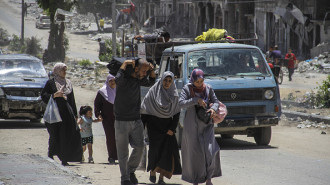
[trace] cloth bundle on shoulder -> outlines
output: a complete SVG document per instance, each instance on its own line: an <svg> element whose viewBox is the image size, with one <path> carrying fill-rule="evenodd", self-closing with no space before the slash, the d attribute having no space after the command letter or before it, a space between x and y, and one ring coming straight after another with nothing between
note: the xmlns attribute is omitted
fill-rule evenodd
<svg viewBox="0 0 330 185"><path fill-rule="evenodd" d="M109 68L109 73L114 76L116 76L116 75L124 61L127 60L134 60L136 61L140 58L135 57L131 58L121 57L113 57L112 59L107 66L108 70ZM133 72L133 67L130 65L129 67L128 65L125 71L129 74Z"/></svg>

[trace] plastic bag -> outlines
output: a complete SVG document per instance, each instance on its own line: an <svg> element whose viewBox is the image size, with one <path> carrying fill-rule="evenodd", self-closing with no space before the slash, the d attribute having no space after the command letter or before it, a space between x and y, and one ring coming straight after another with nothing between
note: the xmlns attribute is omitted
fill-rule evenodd
<svg viewBox="0 0 330 185"><path fill-rule="evenodd" d="M49 123L50 124L60 122L62 122L61 116L60 116L57 104L56 103L52 97L51 96L46 107L46 110L45 110L43 118L45 122Z"/></svg>
<svg viewBox="0 0 330 185"><path fill-rule="evenodd" d="M213 118L213 123L216 124L221 123L224 119L226 116L228 112L227 111L226 105L225 105L221 102L218 103L220 104L219 108L216 112L216 113Z"/></svg>

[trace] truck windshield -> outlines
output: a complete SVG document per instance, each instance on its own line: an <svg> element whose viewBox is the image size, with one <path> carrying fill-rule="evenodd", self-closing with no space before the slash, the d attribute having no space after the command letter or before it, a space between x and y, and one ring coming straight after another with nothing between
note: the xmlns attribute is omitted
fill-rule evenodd
<svg viewBox="0 0 330 185"><path fill-rule="evenodd" d="M270 72L267 67L267 64L262 55L258 49L251 49L233 48L228 49L221 49L203 50L193 51L188 53L188 64L189 76L193 69L198 68L203 70L205 77L209 77L224 76L228 77L233 76L270 76Z"/></svg>

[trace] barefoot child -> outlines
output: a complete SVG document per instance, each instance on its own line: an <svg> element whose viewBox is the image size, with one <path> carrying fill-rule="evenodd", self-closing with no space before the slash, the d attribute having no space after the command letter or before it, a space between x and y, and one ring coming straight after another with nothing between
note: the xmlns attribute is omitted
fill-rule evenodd
<svg viewBox="0 0 330 185"><path fill-rule="evenodd" d="M84 153L86 149L86 145L87 145L89 154L88 162L90 163L94 163L92 155L93 153L92 147L93 141L92 126L92 122L98 122L102 120L98 119L92 119L92 108L89 106L81 106L79 111L80 117L77 122L80 129L81 138L82 138L83 151ZM84 155L82 157L82 161L80 162L84 162Z"/></svg>

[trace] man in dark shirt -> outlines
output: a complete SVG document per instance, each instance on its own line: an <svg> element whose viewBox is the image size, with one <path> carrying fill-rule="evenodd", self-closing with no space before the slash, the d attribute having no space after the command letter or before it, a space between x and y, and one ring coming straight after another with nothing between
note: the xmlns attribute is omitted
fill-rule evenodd
<svg viewBox="0 0 330 185"><path fill-rule="evenodd" d="M135 171L139 164L143 153L144 143L143 124L140 118L140 111L141 99L140 86L150 86L154 84L156 75L155 74L152 64L143 59L139 59L136 63L135 60L126 60L120 68L116 76L116 86L117 84L116 96L114 104L115 120L115 135L118 158L121 175L121 185L127 185L138 184L138 181L135 175ZM127 74L128 70L126 71L128 65L132 65L133 71L131 74ZM129 157L129 151L128 144L134 149ZM150 76L148 74L150 70Z"/></svg>
<svg viewBox="0 0 330 185"><path fill-rule="evenodd" d="M277 46L273 47L276 49L272 51L271 52L269 57L273 59L274 71L273 71L275 78L276 76L276 82L279 76L280 70L280 58L282 58L281 51L277 49L279 48Z"/></svg>

